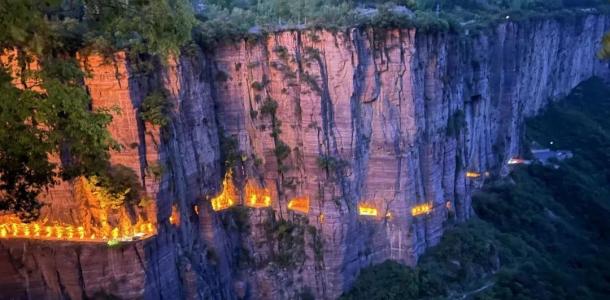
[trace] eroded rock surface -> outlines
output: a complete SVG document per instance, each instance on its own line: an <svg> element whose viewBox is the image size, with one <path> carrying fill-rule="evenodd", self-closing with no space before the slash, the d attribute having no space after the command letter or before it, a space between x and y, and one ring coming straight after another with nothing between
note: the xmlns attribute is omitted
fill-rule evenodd
<svg viewBox="0 0 610 300"><path fill-rule="evenodd" d="M0 282L3 298L81 298L107 294L121 298L208 299L290 299L307 292L321 299L334 299L350 286L361 268L390 258L414 265L419 255L439 241L446 222L471 218L470 195L489 171L490 175L504 174L506 160L519 154L523 121L592 75L607 76L608 66L595 57L601 37L610 26L609 17L589 16L567 21L544 20L508 24L466 35L396 30L381 32L354 29L343 32L313 31L276 33L256 42L242 42L218 47L212 54L193 53L162 65L154 75L140 76L120 54L109 64L90 58L93 77L86 81L95 105L118 105L122 111L109 129L127 150L113 154L113 162L130 166L140 175L147 192L156 197L158 236L110 250L106 246L18 241L0 241ZM242 193L247 180L271 189L272 208L236 208L214 213L209 200L221 191L227 152L239 152L234 168L234 185ZM171 125L161 129L141 121L136 112L144 96L163 85L173 105ZM61 216L71 211L69 182L48 194L50 208ZM305 195L311 203L307 214L288 210L288 201ZM420 204L432 205L431 213L412 217L412 208ZM359 204L377 208L377 217L359 216ZM150 167L161 163L164 171L160 178L151 177ZM180 217L177 225L169 222L173 206ZM466 178L466 171L481 173L480 179ZM228 141L236 141L236 149L227 149Z"/></svg>

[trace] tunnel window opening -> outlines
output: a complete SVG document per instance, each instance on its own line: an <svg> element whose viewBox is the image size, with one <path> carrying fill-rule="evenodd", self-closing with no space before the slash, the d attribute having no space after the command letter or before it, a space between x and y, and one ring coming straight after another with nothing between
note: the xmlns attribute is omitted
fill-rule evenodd
<svg viewBox="0 0 610 300"><path fill-rule="evenodd" d="M250 179L246 185L246 206L254 208L263 208L271 206L271 194L268 188L261 188L255 183Z"/></svg>
<svg viewBox="0 0 610 300"><path fill-rule="evenodd" d="M170 224L177 226L180 222L180 214L178 208L176 204L174 204L173 206L172 204L172 209L171 214L169 218Z"/></svg>
<svg viewBox="0 0 610 300"><path fill-rule="evenodd" d="M228 171L225 175L222 186L222 192L211 200L212 208L215 211L220 211L228 209L236 204L237 194L236 189L233 183L232 178L232 172Z"/></svg>
<svg viewBox="0 0 610 300"><path fill-rule="evenodd" d="M154 217L156 213L156 207L153 201L148 201L144 198L140 199L140 203L135 207L129 207L124 198L127 192L116 194L111 193L105 188L98 185L95 177L88 178L80 177L74 180L74 196L76 201L82 201L88 207L96 208L93 210L89 210L87 215L71 222L54 220L53 215L45 215L40 220L28 223L23 222L15 215L10 214L0 215L0 239L28 239L48 241L55 241L101 243L118 243L134 241L148 238L156 235L156 227Z"/></svg>
<svg viewBox="0 0 610 300"><path fill-rule="evenodd" d="M423 204L417 205L413 207L412 206L411 212L412 216L419 216L429 214L432 210L432 205L429 203L425 203Z"/></svg>
<svg viewBox="0 0 610 300"><path fill-rule="evenodd" d="M288 209L294 211L306 214L310 213L309 212L309 208L310 204L309 197L304 196L302 197L297 197L292 199L288 204Z"/></svg>
<svg viewBox="0 0 610 300"><path fill-rule="evenodd" d="M136 224L119 226L111 228L107 233L100 233L99 229L91 227L70 225L71 224L57 224L51 225L45 221L29 223L20 223L17 217L12 217L15 219L10 223L0 223L0 238L5 239L11 238L53 241L86 242L107 242L111 240L115 240L121 242L134 241L155 235L154 224L140 221Z"/></svg>
<svg viewBox="0 0 610 300"><path fill-rule="evenodd" d="M476 178L474 179L481 177L481 173L476 172L472 171L468 171L467 173L466 171L466 177L469 178Z"/></svg>
<svg viewBox="0 0 610 300"><path fill-rule="evenodd" d="M364 216L376 217L378 216L378 212L377 208L373 205L369 203L361 203L359 206L359 215Z"/></svg>

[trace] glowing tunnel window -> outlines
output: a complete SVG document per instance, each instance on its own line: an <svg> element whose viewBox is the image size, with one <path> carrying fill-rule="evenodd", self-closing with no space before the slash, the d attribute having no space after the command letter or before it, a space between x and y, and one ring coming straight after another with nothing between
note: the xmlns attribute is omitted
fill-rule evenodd
<svg viewBox="0 0 610 300"><path fill-rule="evenodd" d="M246 206L254 208L262 208L271 206L271 194L268 188L261 188L255 183L251 180L249 180L246 185Z"/></svg>
<svg viewBox="0 0 610 300"><path fill-rule="evenodd" d="M0 215L0 239L25 239L51 241L100 243L117 244L149 238L156 234L156 224L145 218L142 212L136 212L135 216L130 215L125 207L120 207L113 206L121 197L114 198L105 190L97 186L95 177L90 178L80 177L75 180L75 194L100 208L91 212L94 218L76 221L72 224L44 219L24 224L16 215ZM154 204L142 202L141 203L146 210L155 209ZM89 221L94 219L98 221Z"/></svg>
<svg viewBox="0 0 610 300"><path fill-rule="evenodd" d="M297 197L288 202L288 209L306 214L309 212L309 208L310 202L308 197Z"/></svg>
<svg viewBox="0 0 610 300"><path fill-rule="evenodd" d="M180 222L180 216L178 208L176 204L175 203L172 207L172 210L169 220L172 225L178 225Z"/></svg>
<svg viewBox="0 0 610 300"><path fill-rule="evenodd" d="M359 215L364 216L375 216L375 218L378 214L378 212L377 208L372 205L365 203L361 203L359 206Z"/></svg>
<svg viewBox="0 0 610 300"><path fill-rule="evenodd" d="M428 214L430 213L432 209L432 205L428 203L424 204L423 204L412 207L411 211L412 215L413 216L417 216L421 215Z"/></svg>
<svg viewBox="0 0 610 300"><path fill-rule="evenodd" d="M237 194L235 187L232 180L232 174L229 170L225 175L223 182L223 188L222 192L211 200L212 207L214 211L219 211L227 209L235 205L236 204Z"/></svg>
<svg viewBox="0 0 610 300"><path fill-rule="evenodd" d="M56 241L83 242L100 242L115 243L138 240L155 235L154 224L140 221L136 224L124 225L119 227L109 228L102 230L90 227L61 224L50 225L43 222L25 223L14 222L12 223L0 223L0 239L7 239L11 238Z"/></svg>
<svg viewBox="0 0 610 300"><path fill-rule="evenodd" d="M466 177L471 178L477 178L481 177L481 174L477 172L469 171L470 172L466 172Z"/></svg>

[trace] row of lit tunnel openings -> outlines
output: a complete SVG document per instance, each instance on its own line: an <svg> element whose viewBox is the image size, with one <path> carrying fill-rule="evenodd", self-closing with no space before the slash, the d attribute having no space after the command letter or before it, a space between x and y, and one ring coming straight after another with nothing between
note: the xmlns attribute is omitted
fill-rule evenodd
<svg viewBox="0 0 610 300"><path fill-rule="evenodd" d="M245 198L244 205L253 208L260 208L271 207L272 203L271 191L267 188L260 188L255 183L248 181L245 187ZM238 194L232 182L230 172L223 181L223 187L222 192L211 200L211 204L214 211L222 211L237 205ZM367 202L360 202L358 208L359 215L367 217L381 217L392 218L391 212L382 213L375 204ZM292 211L308 215L310 207L310 200L308 196L299 196L291 199L288 203L287 208ZM432 212L434 206L430 203L422 203L411 208L411 216L417 216L426 215ZM489 173L467 172L466 177L473 179L489 176ZM445 207L450 208L451 204L447 202ZM173 220L177 219L174 216Z"/></svg>
<svg viewBox="0 0 610 300"><path fill-rule="evenodd" d="M149 238L156 234L156 226L152 223L140 220L135 224L124 222L115 227L95 228L86 224L76 225L54 224L50 225L45 221L41 222L23 223L13 218L7 222L0 223L0 239L32 239L54 241L89 242L102 242L112 246L117 244ZM245 198L244 205L253 208L264 208L272 206L272 196L269 188L262 188L252 181L247 181L245 188ZM220 194L211 200L211 204L214 211L222 211L237 205L238 193L229 172L223 181L223 188ZM391 212L382 212L374 203L361 202L358 207L358 212L360 216L375 218L392 218ZM289 210L303 214L308 214L310 209L310 200L308 196L299 196L290 200L287 206ZM411 216L419 216L430 214L435 207L430 203L423 203L411 208ZM476 179L488 175L488 173L467 172L466 177ZM172 224L176 224L180 221L175 207L169 220ZM446 207L450 208L451 202L447 202ZM325 219L322 213L319 218Z"/></svg>

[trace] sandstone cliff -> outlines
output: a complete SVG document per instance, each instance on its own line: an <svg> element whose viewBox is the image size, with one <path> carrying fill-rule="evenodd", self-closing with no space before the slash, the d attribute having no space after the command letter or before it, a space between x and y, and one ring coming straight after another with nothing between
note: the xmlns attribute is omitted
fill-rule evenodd
<svg viewBox="0 0 610 300"><path fill-rule="evenodd" d="M259 40L228 44L206 54L196 51L161 65L157 73L144 76L134 71L121 53L109 65L94 57L88 60L93 76L86 81L95 106L119 105L123 113L116 116L110 129L127 150L113 155L113 162L130 166L139 174L147 192L156 198L158 235L150 239L111 249L104 246L0 240L0 289L5 297L83 298L112 295L122 298L289 299L308 292L321 299L333 299L350 286L361 268L390 258L414 265L419 255L439 241L446 223L471 218L470 193L482 183L484 177L504 174L506 160L519 154L523 120L592 75L606 76L608 68L595 57L600 38L610 27L610 17L590 16L567 21L545 20L502 24L494 28L466 34L429 33L406 30L291 31L272 34ZM237 154L232 170L235 188L242 194L248 181L271 190L271 208L236 208L214 212L209 201L221 191L228 152ZM136 114L143 97L161 85L167 90L173 106L171 124L162 130L140 120ZM83 208L72 202L68 182L46 196L50 217ZM308 213L287 209L294 197L308 197ZM377 209L377 216L359 216L359 205ZM411 208L425 204L431 212L413 217ZM163 165L162 177L153 178L149 169L154 164ZM180 215L178 224L168 222L173 208ZM466 178L466 172L478 172L479 178Z"/></svg>

